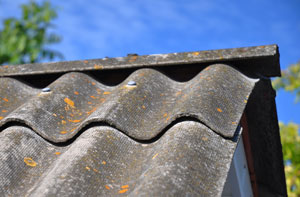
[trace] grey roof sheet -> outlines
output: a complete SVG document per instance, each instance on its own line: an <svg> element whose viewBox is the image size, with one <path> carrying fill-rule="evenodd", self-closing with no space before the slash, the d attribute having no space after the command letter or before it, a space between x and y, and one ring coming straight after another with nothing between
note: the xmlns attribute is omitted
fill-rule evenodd
<svg viewBox="0 0 300 197"><path fill-rule="evenodd" d="M69 73L62 76L50 85L51 92L44 92L28 87L13 79L0 78L0 82L6 85L0 87L1 98L0 103L0 126L12 121L18 121L24 123L46 139L53 142L64 142L72 138L83 128L93 122L102 122L120 130L133 138L140 140L148 140L156 136L173 121L180 117L193 117L204 123L210 128L224 137L232 138L255 82L229 66L219 64L207 67L191 80L185 83L180 83L173 81L157 71L150 69L142 69L135 72L122 83L115 87L105 86L85 74L79 73ZM130 81L135 81L137 85L133 86L126 85Z"/></svg>
<svg viewBox="0 0 300 197"><path fill-rule="evenodd" d="M192 121L184 121L173 126L157 141L146 144L134 141L114 128L103 126L94 127L87 130L79 136L77 140L67 146L55 146L38 136L30 129L19 126L9 127L1 132L0 145L1 150L0 155L0 190L2 194L9 196L55 196L59 195L76 196L115 196L122 193L132 196L164 196L169 195L220 196L230 165L236 143L229 140L224 139L202 124Z"/></svg>
<svg viewBox="0 0 300 197"><path fill-rule="evenodd" d="M222 64L215 64L209 66L188 82L178 82L153 69L139 69L132 73L125 81L114 87L105 85L86 74L75 72L64 74L49 85L51 92L45 92L27 85L11 77L0 77L0 193L9 196L29 195L34 196L69 195L93 196L97 195L114 196L118 194L133 195L176 195L187 194L205 196L216 196L221 195L239 135L238 124L256 81L247 77L233 67ZM129 81L134 81L136 85L128 85Z"/></svg>

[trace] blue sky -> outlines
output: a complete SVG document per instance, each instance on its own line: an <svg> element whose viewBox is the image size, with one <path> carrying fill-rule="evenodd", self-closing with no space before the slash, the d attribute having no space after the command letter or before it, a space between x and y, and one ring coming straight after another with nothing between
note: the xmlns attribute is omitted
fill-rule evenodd
<svg viewBox="0 0 300 197"><path fill-rule="evenodd" d="M65 60L73 60L102 58L106 56L111 57L125 56L129 53L138 53L139 55L216 49L275 44L279 45L282 70L290 64L298 62L300 58L300 0L251 0L247 1L227 0L192 0L188 1L178 0L100 0L96 1L80 0L65 1L57 0L52 0L51 3L58 8L58 18L54 21L55 27L55 32L63 37L63 42L52 47L64 54ZM300 123L300 103L295 104L293 95L280 90L276 99L279 119L285 122L294 121ZM19 5L29 0L0 0L0 20L10 16L20 16Z"/></svg>

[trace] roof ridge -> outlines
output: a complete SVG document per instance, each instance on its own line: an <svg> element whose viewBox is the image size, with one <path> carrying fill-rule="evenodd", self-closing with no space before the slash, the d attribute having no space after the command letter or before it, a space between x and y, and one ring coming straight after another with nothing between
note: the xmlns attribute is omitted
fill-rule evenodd
<svg viewBox="0 0 300 197"><path fill-rule="evenodd" d="M43 63L27 64L11 66L0 66L0 76L12 76L35 75L57 73L63 73L75 71L109 70L122 69L135 69L143 67L159 67L168 66L200 64L215 63L227 63L241 61L238 65L242 68L245 67L250 70L255 70L255 73L270 77L275 76L280 76L279 54L277 45L264 45L266 46L249 47L226 49L201 51L177 53L146 55L140 56L136 55L132 55L125 57L108 58L77 61L56 62L50 63Z"/></svg>

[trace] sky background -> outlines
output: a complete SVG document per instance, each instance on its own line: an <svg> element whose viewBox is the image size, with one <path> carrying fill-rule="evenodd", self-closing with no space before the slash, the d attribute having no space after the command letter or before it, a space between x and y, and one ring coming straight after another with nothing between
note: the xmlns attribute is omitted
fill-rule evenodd
<svg viewBox="0 0 300 197"><path fill-rule="evenodd" d="M58 17L54 22L55 27L53 31L63 38L62 42L52 47L54 49L63 53L65 60L77 60L102 58L106 56L111 57L125 56L129 53L136 53L140 55L180 52L241 47L274 44L279 44L281 68L285 69L289 65L300 61L300 0L251 0L245 1L231 0L191 0L187 1L179 0L100 0L96 1L82 0L63 1L59 0L51 0L52 5L57 8ZM280 90L276 98L279 120L286 122L292 121L300 123L300 103L295 104L295 96ZM8 17L19 17L21 13L20 4L30 2L26 0L0 0L0 21Z"/></svg>

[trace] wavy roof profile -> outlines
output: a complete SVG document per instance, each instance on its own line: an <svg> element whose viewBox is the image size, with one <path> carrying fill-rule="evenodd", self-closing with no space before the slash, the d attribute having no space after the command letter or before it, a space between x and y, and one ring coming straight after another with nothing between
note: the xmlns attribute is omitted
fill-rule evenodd
<svg viewBox="0 0 300 197"><path fill-rule="evenodd" d="M9 196L27 195L32 196L73 195L92 196L101 195L106 196L125 195L134 196L155 195L185 195L218 196L222 193L236 145L241 134L239 124L249 98L259 79L252 79L243 74L238 66L231 66L224 64L211 64L204 66L197 66L201 69L189 80L180 82L172 79L156 67L142 68L138 65L125 80L114 86L108 86L101 82L101 78L92 77L93 72L84 73L86 62L82 62L82 69L78 69L78 63L68 65L66 69L80 72L56 71L61 73L43 90L24 83L19 72L24 66L17 66L9 71L1 71L0 88L0 193ZM29 64L29 69L34 68L30 74L47 76L48 71L38 70ZM130 64L139 57L135 56L128 59ZM124 64L123 60L112 59L111 62L119 61ZM182 62L180 54L175 61ZM148 63L137 61L136 65ZM197 56L196 52L191 56Z"/></svg>

